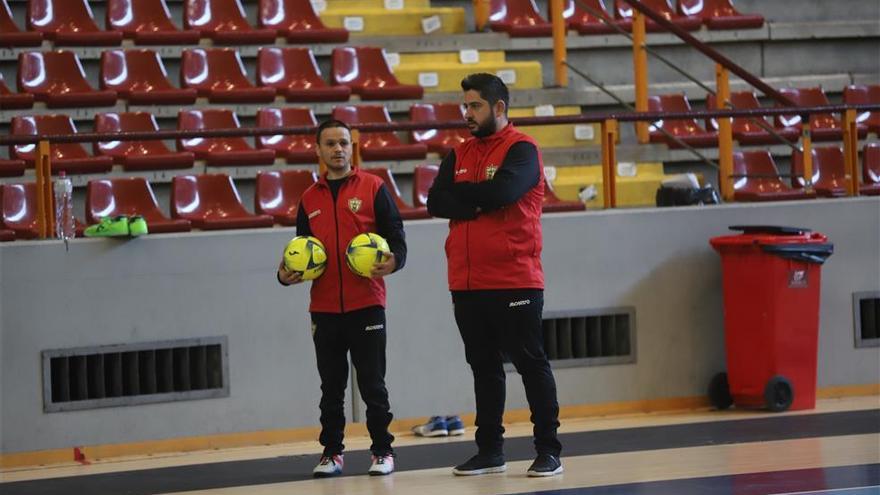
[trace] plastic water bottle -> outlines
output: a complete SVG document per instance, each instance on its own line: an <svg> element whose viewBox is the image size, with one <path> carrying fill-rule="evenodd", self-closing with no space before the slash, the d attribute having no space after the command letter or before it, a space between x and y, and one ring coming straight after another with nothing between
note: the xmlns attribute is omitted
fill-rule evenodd
<svg viewBox="0 0 880 495"><path fill-rule="evenodd" d="M73 212L73 184L62 170L54 183L55 221L56 237L65 241L65 244L75 236L75 222Z"/></svg>

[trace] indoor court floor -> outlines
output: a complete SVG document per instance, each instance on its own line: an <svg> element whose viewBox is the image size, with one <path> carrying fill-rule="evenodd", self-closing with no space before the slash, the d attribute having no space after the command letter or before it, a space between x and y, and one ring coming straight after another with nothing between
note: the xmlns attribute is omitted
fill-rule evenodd
<svg viewBox="0 0 880 495"><path fill-rule="evenodd" d="M880 495L880 396L820 400L815 410L776 414L757 411L695 411L562 420L564 475L548 478L527 478L525 472L533 457L529 424L510 425L505 446L508 468L506 473L471 477L454 477L450 467L474 454L472 426L463 437L426 439L400 433L395 443L397 472L384 478L364 475L369 465L368 438L348 438L343 477L315 480L310 475L321 449L317 442L308 442L111 460L49 467L0 470L0 495L126 495L169 494L208 495L348 495L352 494L475 495L537 494L546 495L768 495L773 494Z"/></svg>

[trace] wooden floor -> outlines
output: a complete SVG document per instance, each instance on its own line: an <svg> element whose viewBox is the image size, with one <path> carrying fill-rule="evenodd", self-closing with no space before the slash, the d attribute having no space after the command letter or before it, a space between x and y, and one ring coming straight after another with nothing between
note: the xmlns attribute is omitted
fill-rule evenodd
<svg viewBox="0 0 880 495"><path fill-rule="evenodd" d="M465 478L452 476L450 465L464 460L472 449L472 427L464 437L426 439L401 434L396 442L399 471L388 477L364 476L368 461L368 438L347 438L346 476L320 480L310 479L309 472L321 448L316 442L101 461L90 464L7 470L0 473L0 494L123 493L108 487L123 487L124 493L168 493L243 495L350 494L483 495L535 493L572 494L745 494L816 493L850 495L880 495L880 397L871 397L821 401L816 410L781 414L741 411L633 415L625 417L566 420L562 427L564 475L545 479L528 479L530 425L509 426L507 448L520 453L509 457L507 473ZM86 488L93 481L95 486L108 486L107 491Z"/></svg>

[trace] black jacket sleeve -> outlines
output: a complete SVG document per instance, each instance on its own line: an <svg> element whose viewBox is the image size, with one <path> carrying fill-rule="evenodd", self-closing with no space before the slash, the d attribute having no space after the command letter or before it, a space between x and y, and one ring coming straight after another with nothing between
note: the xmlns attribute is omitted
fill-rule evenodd
<svg viewBox="0 0 880 495"><path fill-rule="evenodd" d="M307 215L302 207L302 203L300 202L297 209L296 230L296 236L311 236L312 234L310 227L309 220ZM283 283L280 278L280 274L276 273L276 277L281 285L287 286L292 285Z"/></svg>
<svg viewBox="0 0 880 495"><path fill-rule="evenodd" d="M393 199L383 183L378 190L374 199L374 210L378 233L381 236L386 239L392 252L395 256L396 264L395 272L403 268L406 262L407 248L405 240L405 234L403 226L403 222L398 209Z"/></svg>
<svg viewBox="0 0 880 495"><path fill-rule="evenodd" d="M427 204L428 212L435 217L459 220L471 220L477 217L476 206L465 200L454 189L454 174L456 162L455 152L451 150L443 160L439 168L438 175L429 190Z"/></svg>
<svg viewBox="0 0 880 495"><path fill-rule="evenodd" d="M492 179L476 183L464 182L454 184L453 191L459 194L463 200L485 211L492 211L514 203L518 200L539 182L541 172L539 167L538 150L534 144L526 142L519 142L511 146L501 165L495 173Z"/></svg>

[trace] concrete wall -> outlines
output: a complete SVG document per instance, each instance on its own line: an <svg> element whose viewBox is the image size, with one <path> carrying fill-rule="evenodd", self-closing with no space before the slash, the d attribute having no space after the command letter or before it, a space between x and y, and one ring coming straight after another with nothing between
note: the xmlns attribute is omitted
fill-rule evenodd
<svg viewBox="0 0 880 495"><path fill-rule="evenodd" d="M17 242L0 246L0 425L3 452L10 452L316 425L319 390L307 312L308 286L282 288L273 275L282 246L294 233L289 229L278 229L153 236L132 240L75 240L67 252L59 242ZM876 198L762 205L732 205L698 208L605 211L545 216L546 311L632 306L636 309L637 360L634 364L556 369L561 404L565 405L702 395L712 374L724 368L719 261L706 239L726 232L726 225L748 223L799 225L829 234L837 251L823 269L819 371L819 386L876 383L880 377L879 349L854 349L851 293L880 288L880 201ZM48 414L42 412L40 351L50 349L222 335L229 336L229 398ZM388 279L388 382L394 414L399 418L472 410L473 398L462 346L453 321L445 279L443 243L448 228L441 219L406 223L410 252L408 267ZM525 407L523 390L514 372L509 381L508 408Z"/></svg>

